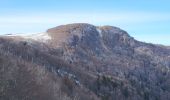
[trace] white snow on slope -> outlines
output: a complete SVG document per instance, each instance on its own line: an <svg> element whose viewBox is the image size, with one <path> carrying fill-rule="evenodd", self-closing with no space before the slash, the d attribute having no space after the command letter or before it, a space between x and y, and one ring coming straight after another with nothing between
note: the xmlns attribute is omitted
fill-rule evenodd
<svg viewBox="0 0 170 100"><path fill-rule="evenodd" d="M45 42L51 39L51 37L46 33L35 33L37 34L33 33L35 34L9 34L3 35L1 36L6 36L13 37L17 36L27 39L31 39L37 41Z"/></svg>
<svg viewBox="0 0 170 100"><path fill-rule="evenodd" d="M100 37L104 36L102 34L102 30L100 28L96 28L96 29L98 32Z"/></svg>
<svg viewBox="0 0 170 100"><path fill-rule="evenodd" d="M26 36L24 36L24 38L28 38L29 40L29 38L34 40L41 41L46 41L51 39L51 37L46 33L37 33L39 34L34 34Z"/></svg>

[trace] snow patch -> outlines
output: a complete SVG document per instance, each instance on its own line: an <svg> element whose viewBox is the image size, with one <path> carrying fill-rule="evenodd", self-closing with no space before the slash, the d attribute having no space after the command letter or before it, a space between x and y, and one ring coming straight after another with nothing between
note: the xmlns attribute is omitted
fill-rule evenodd
<svg viewBox="0 0 170 100"><path fill-rule="evenodd" d="M7 34L2 36L11 36L12 37L19 36L26 39L31 39L37 41L45 42L51 39L51 37L46 33L39 33L35 34Z"/></svg>
<svg viewBox="0 0 170 100"><path fill-rule="evenodd" d="M104 36L102 34L102 30L99 28L97 28L97 30L99 34L100 37Z"/></svg>
<svg viewBox="0 0 170 100"><path fill-rule="evenodd" d="M39 34L34 34L26 36L24 36L24 38L28 38L29 40L29 38L37 41L44 41L44 42L51 39L51 37L46 33L37 33Z"/></svg>

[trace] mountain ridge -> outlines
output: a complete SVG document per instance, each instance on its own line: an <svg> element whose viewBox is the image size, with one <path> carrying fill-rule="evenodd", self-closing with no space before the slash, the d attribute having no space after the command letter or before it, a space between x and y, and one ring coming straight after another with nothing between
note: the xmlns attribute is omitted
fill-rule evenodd
<svg viewBox="0 0 170 100"><path fill-rule="evenodd" d="M96 26L85 23L78 23L74 24L63 25L49 29L41 35L31 36L4 36L0 37L0 74L2 75L0 79L0 99L5 100L5 99L22 100L94 100L162 100L166 100L170 99L170 50L168 47L145 43L136 40L125 31L113 26Z"/></svg>

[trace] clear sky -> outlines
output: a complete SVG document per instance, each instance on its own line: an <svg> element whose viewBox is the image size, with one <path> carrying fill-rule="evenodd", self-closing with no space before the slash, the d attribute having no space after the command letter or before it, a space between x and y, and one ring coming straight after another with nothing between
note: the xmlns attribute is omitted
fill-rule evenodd
<svg viewBox="0 0 170 100"><path fill-rule="evenodd" d="M0 34L19 33L30 33L43 32L47 29L53 27L63 24L74 23L88 23L101 26L104 25L110 25L119 27L125 30L132 36L139 40L159 44L170 45L170 0L1 0L0 5Z"/></svg>

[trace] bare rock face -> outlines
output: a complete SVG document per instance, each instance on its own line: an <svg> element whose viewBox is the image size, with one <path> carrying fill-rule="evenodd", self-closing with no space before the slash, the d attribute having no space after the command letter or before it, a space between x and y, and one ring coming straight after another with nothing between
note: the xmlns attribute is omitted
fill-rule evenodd
<svg viewBox="0 0 170 100"><path fill-rule="evenodd" d="M116 27L108 26L98 27L88 24L70 24L68 25L64 25L60 26L47 30L47 32L52 38L55 43L56 44L61 43L65 43L71 46L75 46L79 44L87 45L92 48L92 47L99 46L97 47L102 46L103 43L110 42L111 47L112 46L121 45L133 45L133 38L132 38L124 31ZM106 44L109 45L109 43Z"/></svg>
<svg viewBox="0 0 170 100"><path fill-rule="evenodd" d="M60 47L71 54L71 53L69 52L74 51L74 53L78 53L80 52L84 55L99 55L104 56L104 55L114 51L118 52L122 49L133 49L133 48L135 45L135 40L131 37L124 31L116 27L108 26L98 27L88 24L68 24L70 25L65 25L50 29L46 32L52 37L52 39L50 43L54 48L56 48ZM128 52L132 52L134 50L132 50ZM78 56L80 55L79 53Z"/></svg>
<svg viewBox="0 0 170 100"><path fill-rule="evenodd" d="M113 26L98 26L82 23L78 23L76 24L72 24L64 25L49 29L42 35L36 35L36 39L31 36L27 37L19 36L4 36L0 38L0 99L5 100L76 100L147 100L170 100L170 51L169 47L139 42L132 37L125 31Z"/></svg>
<svg viewBox="0 0 170 100"><path fill-rule="evenodd" d="M95 47L100 47L101 45L101 41L99 40L101 40L99 36L99 34L95 26L87 24L68 24L70 25L61 26L54 28L48 30L47 32L52 38L53 36L52 41L53 41L55 45L59 44L63 45L64 44L71 47L84 46L85 46L91 49L95 49Z"/></svg>

